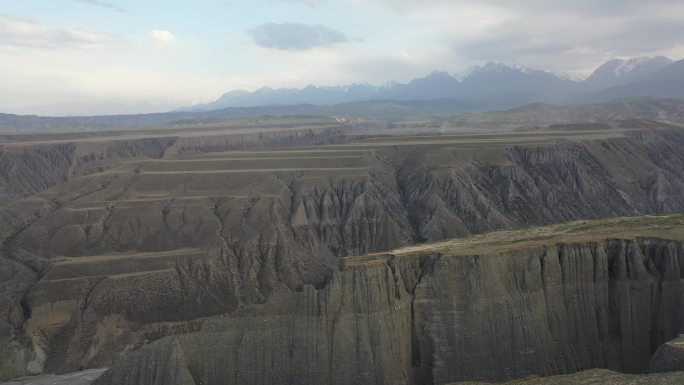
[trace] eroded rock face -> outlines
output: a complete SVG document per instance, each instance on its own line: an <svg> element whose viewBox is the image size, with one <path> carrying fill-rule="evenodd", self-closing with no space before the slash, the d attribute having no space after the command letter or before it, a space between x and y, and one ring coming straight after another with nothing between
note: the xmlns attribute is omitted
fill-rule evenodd
<svg viewBox="0 0 684 385"><path fill-rule="evenodd" d="M309 129L278 129L270 132L211 134L200 137L177 136L171 135L155 138L120 139L114 136L107 140L97 141L97 135L90 141L78 142L48 143L50 139L45 139L46 144L15 145L8 143L0 143L0 204L6 204L43 191L66 182L74 177L108 167L104 162L120 159L137 158L147 158L156 159L179 154L212 152L271 146L313 145L318 144L342 142L351 138L343 135L349 128L328 121L323 127L316 127ZM73 141L79 135L69 135Z"/></svg>
<svg viewBox="0 0 684 385"><path fill-rule="evenodd" d="M617 240L586 244L560 244L553 247L488 256L442 257L437 255L390 257L383 261L352 266L334 274L328 285L318 290L308 284L298 293L279 290L266 305L244 309L231 316L207 320L197 332L164 338L131 354L96 382L100 384L359 384L441 384L469 380L502 380L534 374L550 375L600 367L639 373L648 367L650 355L660 344L683 331L680 264L684 259L684 243L650 239L637 241Z"/></svg>
<svg viewBox="0 0 684 385"><path fill-rule="evenodd" d="M90 385L106 371L106 369L91 369L83 371L71 373L63 375L48 375L28 377L23 378L4 383L4 385Z"/></svg>
<svg viewBox="0 0 684 385"><path fill-rule="evenodd" d="M121 168L90 173L0 210L0 230L4 238L0 263L0 315L3 322L0 337L13 341L11 351L0 352L15 358L9 366L18 375L28 370L64 372L111 365L134 349L167 336L201 333L206 318L242 316L248 326L255 322L241 315L244 309L264 304L314 301L303 294L328 290L341 282L340 261L341 257L492 230L542 225L571 219L682 212L684 208L684 133L674 129L629 133L627 137L498 148L491 158L458 158L469 149L442 148L440 144L346 148L311 161L312 148L300 151L297 165L323 170L258 172L277 166L283 156L266 154L259 169L252 165L234 174L213 172L234 166L207 158L235 157L228 152L197 158L174 158L176 153L215 151L274 143L313 143L328 140L330 132L306 131L208 141L192 138L146 146L148 156L122 144L115 156L155 158L126 162ZM623 247L632 260L623 271L609 272L620 279L604 281L602 264L613 265L602 245L596 250L557 250L557 264L552 256L530 260L525 282L499 283L520 267L488 265L502 277L478 268L481 281L471 282L470 266L454 267L454 276L428 275L435 288L416 286L424 268L395 266L392 281L403 282L402 297L411 296L410 363L409 369L393 368L400 378L417 378L421 381L468 378L482 371L498 379L526 373L553 373L597 366L633 370L644 368L644 357L679 329L679 318L667 314L656 320L648 339L633 335L618 344L616 337L626 330L644 330L645 314L652 314L658 303L679 303L678 281L653 277L678 271L652 260L653 266L638 267L638 253L661 256L671 252ZM526 353L505 344L492 354L514 363L490 369L480 362L458 365L432 359L432 350L467 360L455 346L471 346L472 353L485 358L487 351L478 352L481 336L492 346L504 326L483 324L463 312L492 318L505 308L507 317L523 317L513 311L519 304L541 329L533 333L509 330ZM516 284L532 291L514 304L461 296L478 285L486 285L494 299ZM579 297L559 266L567 253L586 262L565 268L580 270L589 294ZM472 339L443 335L430 327L465 322ZM538 347L568 339L574 343L547 352ZM91 166L106 158L107 151L85 156ZM374 373L364 360L359 362L358 373ZM278 378L297 372L287 363ZM425 305L462 306L449 311ZM330 351L349 351L330 342ZM297 349L312 340L300 336ZM553 365L536 360L554 356ZM649 309L632 316L630 308ZM334 305L343 314L349 308ZM528 321L511 319L520 326ZM626 353L621 359L613 350Z"/></svg>
<svg viewBox="0 0 684 385"><path fill-rule="evenodd" d="M331 284L319 291L308 285L299 293L281 291L273 297L272 305L247 310L233 317L207 320L199 332L162 339L134 353L122 363L121 368L107 373L100 383L145 383L152 370L140 370L140 365L156 367L155 373L177 372L178 366L192 375L193 382L184 382L175 378L163 383L157 376L148 383L277 384L304 383L363 383L408 384L411 376L411 317L410 296L388 265L367 269L352 269L336 274ZM155 360L162 354L176 359Z"/></svg>
<svg viewBox="0 0 684 385"><path fill-rule="evenodd" d="M421 366L426 382L439 384L473 379L502 380L534 374L545 375L570 372L597 367L638 373L646 370L651 355L658 343L678 333L681 328L683 305L678 265L683 256L680 244L662 244L658 241L644 241L645 252L633 241L611 240L601 244L572 244L497 258L470 257L438 260L432 270L417 287L414 300L416 327L420 338Z"/></svg>

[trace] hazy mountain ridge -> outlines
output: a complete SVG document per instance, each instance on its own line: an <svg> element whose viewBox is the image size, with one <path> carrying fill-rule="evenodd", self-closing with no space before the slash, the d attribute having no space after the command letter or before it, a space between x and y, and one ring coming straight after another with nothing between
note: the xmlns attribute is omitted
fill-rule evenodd
<svg viewBox="0 0 684 385"><path fill-rule="evenodd" d="M626 60L622 59L612 59L602 65L585 80L588 87L598 90L621 85L640 80L642 77L650 75L674 63L671 59L661 56L650 58L646 57L634 58Z"/></svg>
<svg viewBox="0 0 684 385"><path fill-rule="evenodd" d="M131 127L144 120L145 124L169 124L169 112L178 114L178 120L195 119L186 114L208 113L214 117L215 111L221 110L220 117L225 118L226 109L232 109L229 118L239 118L270 115L284 116L303 115L322 115L325 108L336 110L332 114L345 114L337 111L341 105L357 107L366 103L361 110L377 110L377 105L393 104L393 108L405 103L424 106L439 98L442 109L446 103L452 107L447 113L475 112L510 109L534 103L569 104L600 103L620 99L639 97L672 98L684 98L684 60L677 62L661 56L652 58L614 59L606 62L585 80L573 79L570 75L495 62L473 67L459 74L436 71L406 83L391 81L379 86L366 83L358 83L341 86L308 86L300 89L263 87L253 92L238 90L229 91L213 102L167 111L171 108L149 103L144 105L68 101L63 103L12 110L12 114L2 114L2 120L23 115L68 118L78 117L77 121L72 121L64 128L75 129L93 125L99 127L113 116L122 116L115 125ZM32 129L45 124L32 118ZM368 101L376 105L369 108ZM441 109L437 114L444 115Z"/></svg>
<svg viewBox="0 0 684 385"><path fill-rule="evenodd" d="M118 102L106 103L74 101L72 100L59 103L38 105L12 109L10 112L14 114L25 115L35 115L57 117L62 117L92 115L100 116L113 115L142 114L165 112L173 108L173 105L166 103L124 103Z"/></svg>
<svg viewBox="0 0 684 385"><path fill-rule="evenodd" d="M461 124L489 124L524 125L642 119L678 124L684 123L684 100L673 98L653 98L646 97L621 99L606 103L574 105L556 105L545 103L531 103L513 109L501 107L496 100L484 102L464 102L448 99L395 101L387 100L352 102L328 106L305 104L290 106L234 107L211 111L194 111L128 115L65 117L46 117L27 115L0 114L0 131L9 134L20 132L39 132L62 131L66 132L147 129L183 127L216 124L226 120L283 118L310 117L338 117L351 120L364 119L378 120L389 124L407 119L426 119L438 125L443 121Z"/></svg>
<svg viewBox="0 0 684 385"><path fill-rule="evenodd" d="M266 87L253 92L239 90L226 93L214 102L181 109L178 111L208 111L232 107L244 107L306 104L325 105L374 100L414 100L453 99L461 102L474 104L473 111L491 108L511 108L534 102L559 103L574 102L588 97L592 101L601 102L619 98L646 96L661 97L681 97L677 89L663 82L650 84L644 89L637 83L659 79L684 79L684 70L677 69L684 66L684 61L675 62L668 58L658 56L651 58L613 59L603 64L584 81L573 80L566 75L526 67L495 62L489 62L481 66L475 66L460 74L453 75L443 71L435 71L424 77L415 79L405 84L392 82L379 86L367 84L355 84L344 86L322 87L310 85L302 89L290 88L275 89ZM628 87L614 90L613 87Z"/></svg>
<svg viewBox="0 0 684 385"><path fill-rule="evenodd" d="M214 102L181 109L178 111L207 111L231 107L253 107L258 106L308 104L324 105L373 100L417 100L450 99L462 101L472 101L493 100L513 97L519 100L535 101L539 94L549 101L562 101L550 97L575 88L577 83L559 75L539 70L530 69L519 65L509 66L502 63L490 62L484 65L472 67L466 73L456 76L443 71L435 71L425 76L406 83L389 82L378 87L368 84L355 84L344 86L322 87L310 85L302 89L286 88L276 89L265 87L252 92L240 90L227 92Z"/></svg>

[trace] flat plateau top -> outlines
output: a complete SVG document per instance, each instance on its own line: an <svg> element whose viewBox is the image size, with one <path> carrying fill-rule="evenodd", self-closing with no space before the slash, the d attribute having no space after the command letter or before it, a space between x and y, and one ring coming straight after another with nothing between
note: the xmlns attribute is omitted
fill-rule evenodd
<svg viewBox="0 0 684 385"><path fill-rule="evenodd" d="M584 220L518 230L508 230L498 231L462 238L401 248L382 253L375 253L364 256L355 256L346 258L345 262L350 266L368 263L392 255L399 257L409 257L434 253L449 256L496 255L502 253L539 247L552 244L586 242L598 241L611 238L624 239L632 239L642 237L651 237L675 240L684 240L684 213L673 215L626 217L597 220Z"/></svg>
<svg viewBox="0 0 684 385"><path fill-rule="evenodd" d="M593 369L587 371L566 375L547 377L538 377L534 376L503 383L506 385L627 385L672 385L684 383L684 372L657 373L649 374L623 374L601 369ZM464 382L459 385L483 385L486 383L472 382Z"/></svg>

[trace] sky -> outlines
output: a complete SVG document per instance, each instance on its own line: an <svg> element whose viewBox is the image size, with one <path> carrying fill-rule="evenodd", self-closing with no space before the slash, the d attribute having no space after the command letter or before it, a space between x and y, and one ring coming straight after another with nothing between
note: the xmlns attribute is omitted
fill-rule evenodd
<svg viewBox="0 0 684 385"><path fill-rule="evenodd" d="M254 90L260 87L296 87L358 83L382 84L391 80L405 82L438 69L456 74L474 65L495 61L587 77L593 69L611 58L664 55L676 60L684 58L684 1L678 0L317 0L145 0L0 0L0 112L29 113L41 106L66 103L126 105L136 112L161 111L213 100L229 90Z"/></svg>

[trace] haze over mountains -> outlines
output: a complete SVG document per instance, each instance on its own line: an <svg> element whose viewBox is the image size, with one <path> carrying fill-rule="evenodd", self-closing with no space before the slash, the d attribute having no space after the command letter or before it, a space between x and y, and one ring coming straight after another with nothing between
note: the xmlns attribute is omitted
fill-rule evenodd
<svg viewBox="0 0 684 385"><path fill-rule="evenodd" d="M657 97L684 97L684 61L675 62L662 56L652 58L614 59L602 65L585 80L577 81L568 76L522 66L491 62L481 66L476 66L459 75L452 75L446 72L436 71L424 77L413 80L405 84L390 82L380 86L365 84L355 84L344 86L318 86L310 85L302 89L286 88L275 89L266 87L250 92L239 90L228 92L213 102L180 109L182 111L209 111L232 107L245 107L306 104L327 105L370 100L418 100L451 99L466 103L472 111L515 107L534 102L559 103L602 102L616 99L646 96Z"/></svg>
<svg viewBox="0 0 684 385"><path fill-rule="evenodd" d="M609 60L593 72L586 80L586 85L590 88L597 90L626 84L632 82L638 81L642 78L650 75L672 64L673 60L660 56L659 57L649 58L645 57L628 59L629 60L617 59Z"/></svg>
<svg viewBox="0 0 684 385"><path fill-rule="evenodd" d="M241 90L229 91L213 102L174 109L170 104L137 104L67 101L56 104L28 107L11 110L12 114L62 117L75 116L107 116L158 113L172 110L176 112L206 112L232 108L274 107L281 106L332 106L373 101L426 104L437 104L441 115L447 108L450 113L475 112L510 109L533 103L572 104L602 103L619 99L644 97L667 98L684 98L684 60L677 61L661 56L609 60L598 68L586 79L575 79L565 74L494 62L472 67L460 74L436 71L407 83L389 82L379 86L363 83L340 86L318 86L312 85L302 88L278 88L264 87L252 92ZM241 117L254 115L254 111L236 113ZM299 112L306 114L307 108L300 108ZM266 113L279 114L277 109Z"/></svg>

